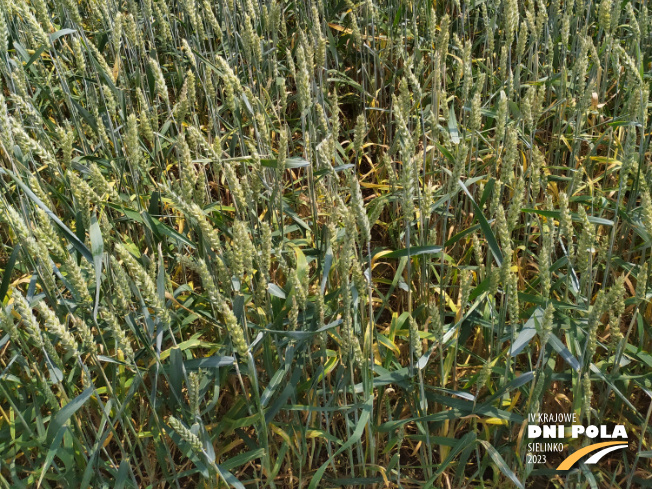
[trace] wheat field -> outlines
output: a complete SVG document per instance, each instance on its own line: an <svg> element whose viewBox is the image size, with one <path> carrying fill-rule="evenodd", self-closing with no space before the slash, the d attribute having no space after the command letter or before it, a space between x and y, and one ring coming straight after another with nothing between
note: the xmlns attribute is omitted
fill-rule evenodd
<svg viewBox="0 0 652 489"><path fill-rule="evenodd" d="M652 73L652 11L645 0L415 0L310 0L0 0L0 487L7 488L507 488L640 488L652 486L652 334L648 279L652 248L652 176L648 111ZM582 462L567 472L554 470L562 459L591 440L565 439L564 450L534 464L528 457L527 419L541 413L569 413L584 425L624 425L628 446L593 466Z"/></svg>

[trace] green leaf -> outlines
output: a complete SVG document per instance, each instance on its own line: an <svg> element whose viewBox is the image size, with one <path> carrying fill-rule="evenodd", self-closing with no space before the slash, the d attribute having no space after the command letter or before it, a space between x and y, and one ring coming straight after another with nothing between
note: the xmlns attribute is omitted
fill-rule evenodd
<svg viewBox="0 0 652 489"><path fill-rule="evenodd" d="M270 295L283 299L285 299L286 295L283 289L282 289L277 285L273 283L268 283L268 287L267 288Z"/></svg>
<svg viewBox="0 0 652 489"><path fill-rule="evenodd" d="M502 410L485 404L481 405L478 405L472 402L432 393L433 392L426 392L426 397L430 400L450 407L455 411L463 412L466 414L479 414L484 416L493 417L513 422L522 422L523 418L520 414L513 412ZM426 416L422 418L425 421L428 417Z"/></svg>
<svg viewBox="0 0 652 489"><path fill-rule="evenodd" d="M290 169L306 167L310 166L309 162L302 158L293 157L285 159L285 167ZM265 167L272 168L278 168L278 163L276 159L261 159L261 165Z"/></svg>
<svg viewBox="0 0 652 489"><path fill-rule="evenodd" d="M227 460L218 466L224 471L229 471L236 468L241 466L253 460L262 458L266 452L263 448L259 448L259 449L246 452L233 457Z"/></svg>
<svg viewBox="0 0 652 489"><path fill-rule="evenodd" d="M517 377L510 382L506 385L497 390L493 395L483 402L483 407L488 406L493 402L501 397L506 393L515 389L517 389L526 384L530 382L534 379L534 371L530 371L522 374Z"/></svg>
<svg viewBox="0 0 652 489"><path fill-rule="evenodd" d="M215 355L216 356L207 357L185 361L183 366L188 370L196 370L202 368L216 368L233 365L235 358L231 356L227 356Z"/></svg>
<svg viewBox="0 0 652 489"><path fill-rule="evenodd" d="M285 376L286 372L285 368L280 368L274 375L269 382L262 395L260 399L261 406L264 407L268 404L277 388L282 382Z"/></svg>
<svg viewBox="0 0 652 489"><path fill-rule="evenodd" d="M384 479L380 476L375 477L355 477L341 478L333 479L327 478L327 483L324 487L370 487L374 485L378 486L378 485L383 483Z"/></svg>
<svg viewBox="0 0 652 489"><path fill-rule="evenodd" d="M48 430L45 438L46 442L50 444L39 478L37 486L40 486L43 479L59 450L63 436L66 431L66 427L64 426L71 416L77 412L91 396L94 388L90 387L83 392L63 407L54 417L48 426Z"/></svg>
<svg viewBox="0 0 652 489"><path fill-rule="evenodd" d="M464 237L472 233L477 230L481 226L478 224L476 224L462 231L461 231L453 236L445 242L445 246L449 246L455 243Z"/></svg>
<svg viewBox="0 0 652 489"><path fill-rule="evenodd" d="M460 138L458 126L455 112L453 103L449 109L448 129L450 134L451 140L455 144L459 144Z"/></svg>
<svg viewBox="0 0 652 489"><path fill-rule="evenodd" d="M569 366L570 366L575 370L579 372L581 368L581 366L579 362L557 336L554 333L549 336L549 344L559 353Z"/></svg>
<svg viewBox="0 0 652 489"><path fill-rule="evenodd" d="M70 34L77 32L75 29L67 28L58 31L49 35L50 40L52 43L61 37L65 35Z"/></svg>
<svg viewBox="0 0 652 489"><path fill-rule="evenodd" d="M150 229L155 232L160 236L164 235L176 240L188 246L193 249L197 249L197 245L191 241L186 237L157 219L153 218L148 212L143 211L141 214L145 223L149 225Z"/></svg>
<svg viewBox="0 0 652 489"><path fill-rule="evenodd" d="M329 273L332 266L334 256L333 255L332 247L329 246L324 257L324 263L323 267L321 284L320 285L322 294L324 293L327 284L328 278Z"/></svg>
<svg viewBox="0 0 652 489"><path fill-rule="evenodd" d="M453 460L459 453L475 444L477 437L476 432L468 432L456 443L444 461L439 466L437 470L429 480L425 483L424 488L425 489L431 488L436 479L445 471Z"/></svg>
<svg viewBox="0 0 652 489"><path fill-rule="evenodd" d="M448 410L440 411L434 414L418 417L407 418L399 420L389 421L382 424L377 428L377 431L382 432L389 432L397 429L406 424L413 422L439 422L452 419L460 418L469 414L469 412L458 409L450 409Z"/></svg>
<svg viewBox="0 0 652 489"><path fill-rule="evenodd" d="M432 246L418 246L396 250L386 254L382 255L383 258L398 258L410 256L414 256L426 254L436 254L442 252L442 247L440 246L430 245Z"/></svg>
<svg viewBox="0 0 652 489"><path fill-rule="evenodd" d="M86 110L86 109L73 99L72 102L75 107L79 112L81 116L84 120L93 130L97 134L99 134L98 128L98 124L103 124L101 117L97 118L101 120L96 120L91 113Z"/></svg>
<svg viewBox="0 0 652 489"><path fill-rule="evenodd" d="M12 171L0 167L0 173L8 174L25 193L32 200L54 221L78 252L91 263L93 263L93 258L92 254L81 240L32 192L32 190L16 177Z"/></svg>
<svg viewBox="0 0 652 489"><path fill-rule="evenodd" d="M65 405L60 411L58 411L48 426L46 441L51 442L53 441L59 431L75 412L89 399L93 392L93 388L89 387L78 396Z"/></svg>
<svg viewBox="0 0 652 489"><path fill-rule="evenodd" d="M103 239L100 227L97 219L97 215L94 213L91 219L91 224L89 232L91 244L91 249L95 271L96 281L96 287L93 314L93 318L97 321L97 316L99 301L103 259L104 247Z"/></svg>
<svg viewBox="0 0 652 489"><path fill-rule="evenodd" d="M47 49L47 45L42 45L41 47L37 49L31 57L27 64L25 65L24 69L26 69L38 59L39 59L43 52Z"/></svg>
<svg viewBox="0 0 652 489"><path fill-rule="evenodd" d="M395 371L389 372L385 372L373 379L373 387L375 388L390 384L401 384L410 378L408 366ZM357 393L361 393L364 391L363 382L355 385L354 391ZM381 367L375 367L376 372L377 371L381 370Z"/></svg>
<svg viewBox="0 0 652 489"><path fill-rule="evenodd" d="M480 443L483 445L494 462L498 467L503 474L507 477L520 489L525 489L524 485L517 477L512 470L508 468L503 458L497 450L491 444L484 440L480 440Z"/></svg>
<svg viewBox="0 0 652 489"><path fill-rule="evenodd" d="M481 209L475 201L465 184L460 180L457 181L469 198L475 210L475 217L477 217L480 223L481 228L486 238L490 249L498 266L502 266L503 255L501 250L488 222L484 216Z"/></svg>
<svg viewBox="0 0 652 489"><path fill-rule="evenodd" d="M509 355L512 356L516 355L533 339L537 332L536 325L543 319L544 312L543 308L537 307L531 316L525 324L512 344L509 351Z"/></svg>
<svg viewBox="0 0 652 489"><path fill-rule="evenodd" d="M65 428L61 427L56 433L52 440L45 459L42 466L41 471L37 485L37 487L40 487L41 483L54 459L59 450L63 436L65 432Z"/></svg>
<svg viewBox="0 0 652 489"><path fill-rule="evenodd" d="M365 403L355 429L347 441L330 457L322 464L313 476L308 489L316 489L321 481L325 471L331 461L357 443L361 438L371 414L373 401L373 397L370 397Z"/></svg>
<svg viewBox="0 0 652 489"><path fill-rule="evenodd" d="M104 205L118 211L123 213L129 218L135 221L144 224L146 223L140 213L132 209L126 208L122 206L111 203L106 202Z"/></svg>
<svg viewBox="0 0 652 489"><path fill-rule="evenodd" d="M5 268L2 281L0 284L0 305L4 300L5 296L8 290L11 279L11 275L20 251L21 246L18 242L15 246Z"/></svg>
<svg viewBox="0 0 652 489"><path fill-rule="evenodd" d="M561 211L552 211L542 210L530 208L522 208L520 212L537 214L545 217L552 218L559 220L561 217ZM614 221L609 219L592 216L587 216L590 223L597 225L614 226ZM578 213L571 213L572 220L575 222L583 222Z"/></svg>
<svg viewBox="0 0 652 489"><path fill-rule="evenodd" d="M130 471L130 467L129 463L126 459L121 461L115 483L114 489L123 489L127 480Z"/></svg>
<svg viewBox="0 0 652 489"><path fill-rule="evenodd" d="M292 338L299 340L309 338L317 334L324 332L337 326L343 322L341 318L328 324L316 330L312 331L297 331L275 330L269 329L265 330L265 332L276 335L286 336Z"/></svg>
<svg viewBox="0 0 652 489"><path fill-rule="evenodd" d="M481 198L479 205L482 207L487 201L491 195L494 189L495 185L495 178L490 178L486 185Z"/></svg>

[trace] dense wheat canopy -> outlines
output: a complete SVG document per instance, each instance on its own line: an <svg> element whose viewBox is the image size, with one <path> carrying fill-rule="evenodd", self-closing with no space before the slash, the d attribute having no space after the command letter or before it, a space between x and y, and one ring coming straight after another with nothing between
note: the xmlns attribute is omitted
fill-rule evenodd
<svg viewBox="0 0 652 489"><path fill-rule="evenodd" d="M652 15L645 0L529 0L377 1L209 0L0 0L0 487L145 488L518 487L627 488L651 485L652 331L647 282L652 249L652 208L648 110L652 69ZM527 419L536 413L573 413L581 424L625 425L628 446L594 466L581 463L567 473L554 471L562 459L589 441L566 439L563 453L548 452L545 464L528 461Z"/></svg>

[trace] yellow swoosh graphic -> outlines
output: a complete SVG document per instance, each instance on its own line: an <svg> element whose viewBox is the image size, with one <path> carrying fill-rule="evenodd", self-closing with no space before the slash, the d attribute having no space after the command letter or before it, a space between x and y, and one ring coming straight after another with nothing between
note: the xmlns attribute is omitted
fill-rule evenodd
<svg viewBox="0 0 652 489"><path fill-rule="evenodd" d="M556 470L569 470L579 459L588 454L592 452L601 448L625 443L622 441L614 441L612 442L604 442L590 445L583 448L575 452L569 456L558 466Z"/></svg>

